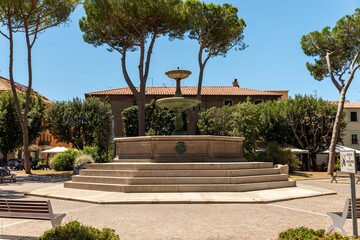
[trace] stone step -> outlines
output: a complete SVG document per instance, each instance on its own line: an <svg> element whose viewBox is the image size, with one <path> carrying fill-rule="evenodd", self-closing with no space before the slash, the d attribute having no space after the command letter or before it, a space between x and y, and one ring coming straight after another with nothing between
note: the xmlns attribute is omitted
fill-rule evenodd
<svg viewBox="0 0 360 240"><path fill-rule="evenodd" d="M150 163L153 162L152 159L116 159L112 162L117 163L139 163L146 162Z"/></svg>
<svg viewBox="0 0 360 240"><path fill-rule="evenodd" d="M112 162L119 163L127 163L125 162L134 163L140 162L159 163L190 163L209 162L215 162L213 163L220 162L224 162L224 158L215 158L211 159L207 158L183 158L185 159L178 158L172 159L168 159L164 158L166 159L114 159L114 161ZM226 159L226 162L246 162L246 158L228 158L230 159Z"/></svg>
<svg viewBox="0 0 360 240"><path fill-rule="evenodd" d="M88 164L86 169L111 170L218 170L241 169L272 168L274 163L270 162L224 162L208 163L210 162L202 163L128 163L124 163L115 162L109 163Z"/></svg>
<svg viewBox="0 0 360 240"><path fill-rule="evenodd" d="M276 168L261 168L257 169L244 169L222 170L168 170L105 170L83 169L80 170L80 176L97 176L120 177L196 177L194 176L203 177L233 177L240 176L263 175L280 174L280 169Z"/></svg>
<svg viewBox="0 0 360 240"><path fill-rule="evenodd" d="M72 182L95 183L119 184L138 185L166 184L229 184L252 183L260 182L283 181L287 181L289 177L285 174L278 174L274 175L262 175L254 176L232 177L134 177L114 177L92 176L72 176Z"/></svg>
<svg viewBox="0 0 360 240"><path fill-rule="evenodd" d="M276 188L288 187L292 187L296 186L296 181L274 181L272 182L251 183L237 184L186 184L172 185L168 184L164 185L131 185L115 184L93 183L67 182L63 183L65 188L70 188L92 190L104 191L119 192L237 192L257 190Z"/></svg>

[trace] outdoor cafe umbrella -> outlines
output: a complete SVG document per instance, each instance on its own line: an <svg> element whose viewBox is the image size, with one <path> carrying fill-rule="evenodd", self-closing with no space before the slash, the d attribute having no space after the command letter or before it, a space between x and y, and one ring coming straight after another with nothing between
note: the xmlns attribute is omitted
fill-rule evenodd
<svg viewBox="0 0 360 240"><path fill-rule="evenodd" d="M359 150L348 147L343 146L339 145L336 145L335 151L336 153L340 153L340 151L354 151L357 153L355 154L360 154L360 151ZM329 148L328 148L326 149L325 149L319 152L319 154L325 154L329 153Z"/></svg>
<svg viewBox="0 0 360 240"><path fill-rule="evenodd" d="M67 147L56 147L54 148L42 151L42 153L59 153L64 152L69 149L65 148Z"/></svg>

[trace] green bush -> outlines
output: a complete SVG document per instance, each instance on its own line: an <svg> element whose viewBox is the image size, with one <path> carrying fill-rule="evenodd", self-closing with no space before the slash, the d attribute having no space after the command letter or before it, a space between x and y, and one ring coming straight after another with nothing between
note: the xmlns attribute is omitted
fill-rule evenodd
<svg viewBox="0 0 360 240"><path fill-rule="evenodd" d="M74 162L75 158L79 155L80 151L74 150L67 150L67 151L60 153L57 154L50 162L51 168L52 168L57 171L68 171L72 170L74 166Z"/></svg>
<svg viewBox="0 0 360 240"><path fill-rule="evenodd" d="M156 104L156 103L153 99L150 103L145 105L146 111L145 116L146 134L147 136L152 135L170 135L175 128L174 123L175 115L176 115L174 110L168 109L160 106ZM131 106L131 107L124 109L122 113L122 118L124 129L125 136L130 137L138 136L138 106ZM187 126L186 115L184 111L183 116L184 128L186 132Z"/></svg>
<svg viewBox="0 0 360 240"><path fill-rule="evenodd" d="M261 139L259 119L260 115L258 107L247 98L247 101L233 106L224 106L221 108L214 107L209 109L206 109L201 112L198 124L199 129L202 134L211 135L245 137L243 146L245 158L249 161L253 160L255 156L255 151L257 144Z"/></svg>
<svg viewBox="0 0 360 240"><path fill-rule="evenodd" d="M88 163L93 163L95 162L92 156L91 155L80 153L82 154L80 154L76 157L74 162L74 166L77 166L81 164Z"/></svg>
<svg viewBox="0 0 360 240"><path fill-rule="evenodd" d="M252 161L255 156L255 152L257 145L262 139L260 132L260 124L259 117L260 119L260 114L258 106L251 102L249 97L246 102L240 103L234 106L235 109L232 115L233 121L233 130L231 135L237 137L244 137L245 139L243 143L244 156L248 161Z"/></svg>
<svg viewBox="0 0 360 240"><path fill-rule="evenodd" d="M287 239L292 240L302 240L306 239L313 240L346 240L355 239L357 238L353 237L344 236L336 232L332 233L329 233L325 234L325 230L323 229L316 230L307 228L308 227L300 227L295 229L291 228L279 234L279 240Z"/></svg>
<svg viewBox="0 0 360 240"><path fill-rule="evenodd" d="M89 155L94 159L95 163L111 162L113 160L112 157L112 152L111 145L109 142L109 148L108 159L106 159L106 149L105 151L101 151L98 147L89 147L91 146L84 147L84 148L81 152L82 154Z"/></svg>
<svg viewBox="0 0 360 240"><path fill-rule="evenodd" d="M257 152L254 160L257 161L264 162L262 161L268 162L272 162L275 164L285 164L289 165L289 172L293 172L295 168L296 168L298 164L298 160L297 156L288 149L281 148L278 144L274 142L269 144L267 150L265 151Z"/></svg>
<svg viewBox="0 0 360 240"><path fill-rule="evenodd" d="M209 109L203 110L200 115L198 122L199 131L203 134L209 135L226 136L230 136L233 129L233 120L232 115L235 109L234 106L229 106L227 105L221 108L213 107Z"/></svg>
<svg viewBox="0 0 360 240"><path fill-rule="evenodd" d="M69 240L73 239L80 240L120 240L119 236L115 234L114 229L104 228L101 230L88 226L83 225L77 221L72 221L63 226L60 226L45 232L38 240Z"/></svg>

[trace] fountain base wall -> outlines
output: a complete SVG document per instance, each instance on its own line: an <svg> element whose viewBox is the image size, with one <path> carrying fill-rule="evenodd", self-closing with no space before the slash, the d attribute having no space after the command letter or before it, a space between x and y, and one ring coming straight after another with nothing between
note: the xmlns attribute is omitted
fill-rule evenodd
<svg viewBox="0 0 360 240"><path fill-rule="evenodd" d="M247 160L243 156L243 137L228 137L204 135L186 135L182 136L149 136L125 138L116 138L114 139L116 147L116 156L115 161L119 161L131 159L147 159L152 162L203 162L230 161L228 162L236 161L238 162Z"/></svg>

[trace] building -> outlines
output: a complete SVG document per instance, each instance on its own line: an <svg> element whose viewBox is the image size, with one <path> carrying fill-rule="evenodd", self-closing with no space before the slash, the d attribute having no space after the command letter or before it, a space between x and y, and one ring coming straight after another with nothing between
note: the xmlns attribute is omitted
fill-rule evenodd
<svg viewBox="0 0 360 240"><path fill-rule="evenodd" d="M360 102L353 102L345 101L344 106L345 120L347 124L346 128L344 131L343 143L344 146L360 150L360 144L359 140L360 134ZM330 103L337 104L339 103L338 102L332 102Z"/></svg>
<svg viewBox="0 0 360 240"><path fill-rule="evenodd" d="M32 143L29 147L31 159L35 161L43 159L41 151L58 146L63 146L68 147L69 145L64 143L58 142L51 134L47 129L46 131L40 133L38 138L32 142ZM5 91L11 90L10 80L6 79L7 78L0 77L0 94ZM33 90L31 91L41 97L46 107L50 106L53 102L47 98L37 92ZM22 158L23 154L21 149L16 153L8 155L8 159L15 158ZM27 87L19 83L15 83L16 89L19 92L25 92L27 89ZM0 158L3 157L0 151Z"/></svg>
<svg viewBox="0 0 360 240"><path fill-rule="evenodd" d="M253 103L258 103L269 100L284 100L288 98L288 90L268 91L263 91L250 89L239 87L237 80L235 79L232 86L202 87L201 106L202 109L207 109L213 107L221 107L225 105L233 105L245 101L248 97ZM115 137L119 137L124 136L122 120L121 114L124 109L137 104L136 100L131 91L130 88L120 88L116 89L85 93L85 98L92 96L104 99L108 99L114 116L114 131ZM146 103L149 103L152 99L157 100L161 98L171 97L174 96L176 88L174 87L146 87ZM197 87L188 87L181 87L182 93L185 97L195 98L197 93ZM188 110L188 118L191 117L191 110Z"/></svg>

